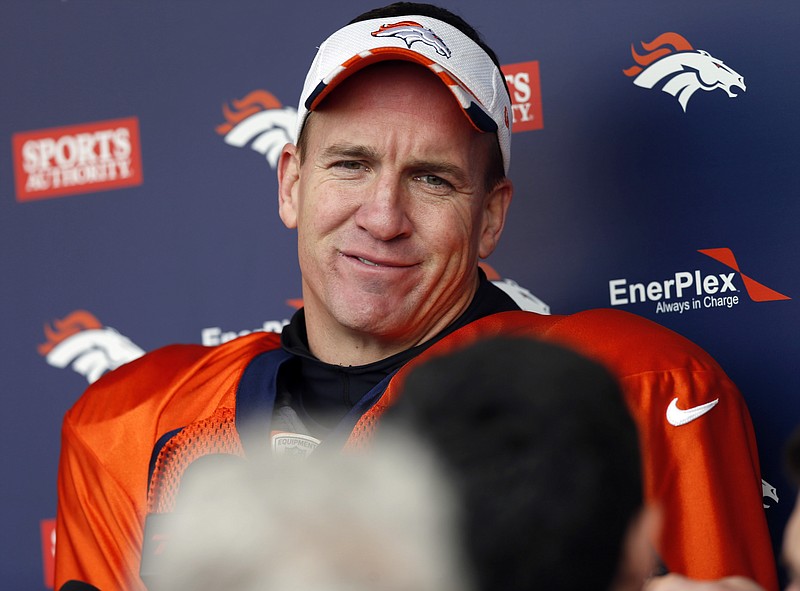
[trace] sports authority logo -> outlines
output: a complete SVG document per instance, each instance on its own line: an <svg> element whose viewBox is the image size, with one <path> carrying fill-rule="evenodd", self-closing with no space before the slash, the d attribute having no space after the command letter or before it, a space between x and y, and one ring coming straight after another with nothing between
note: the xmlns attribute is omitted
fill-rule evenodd
<svg viewBox="0 0 800 591"><path fill-rule="evenodd" d="M541 90L538 60L505 65L501 68L509 87L512 102L513 128L513 133L543 129Z"/></svg>
<svg viewBox="0 0 800 591"><path fill-rule="evenodd" d="M249 144L253 150L265 156L270 166L275 169L283 146L287 143L294 142L295 126L298 112L292 107L284 107L273 94L265 90L254 90L241 99L231 101L233 106L223 105L223 112L226 122L216 127L217 133L223 136L226 143L240 148Z"/></svg>
<svg viewBox="0 0 800 591"><path fill-rule="evenodd" d="M431 30L414 21L402 21L400 22L381 26L378 30L371 33L372 36L379 37L397 37L403 40L409 49L416 42L421 42L431 47L440 55L449 59L452 53L443 40Z"/></svg>
<svg viewBox="0 0 800 591"><path fill-rule="evenodd" d="M633 83L640 87L651 89L661 84L661 90L676 97L684 112L691 97L697 90L712 91L718 89L724 90L731 99L737 96L735 89L746 90L743 77L718 59L703 50L695 50L685 38L675 32L666 32L649 43L640 43L647 53L639 54L631 44L631 53L636 65L624 70L624 75L634 78Z"/></svg>
<svg viewBox="0 0 800 591"><path fill-rule="evenodd" d="M713 308L731 308L741 302L741 289L736 283L740 281L749 299L754 302L765 302L787 300L791 298L762 284L742 273L732 251L728 248L700 249L697 251L721 263L733 271L729 273L704 274L700 269L679 271L664 279L646 282L632 282L627 279L615 279L608 282L610 301L611 306L617 306L641 303L655 303L655 313L681 313L695 310Z"/></svg>
<svg viewBox="0 0 800 591"><path fill-rule="evenodd" d="M142 183L142 171L138 119L131 117L78 125L17 133L12 136L12 141L17 200L21 202L70 195L135 186Z"/></svg>
<svg viewBox="0 0 800 591"><path fill-rule="evenodd" d="M65 368L68 364L75 371L85 377L89 383L93 383L105 373L139 357L144 354L144 350L137 346L129 339L111 327L103 326L92 313L82 310L73 312L64 318L53 322L53 326L45 325L44 330L47 341L38 347L39 353L44 356L48 364L58 368Z"/></svg>

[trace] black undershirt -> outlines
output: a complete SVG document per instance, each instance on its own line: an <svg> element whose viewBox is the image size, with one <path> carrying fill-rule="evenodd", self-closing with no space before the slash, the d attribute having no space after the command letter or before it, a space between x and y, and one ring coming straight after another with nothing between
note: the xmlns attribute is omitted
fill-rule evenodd
<svg viewBox="0 0 800 591"><path fill-rule="evenodd" d="M519 310L519 306L504 292L489 281L481 270L476 295L464 313L433 339L384 359L363 366L342 366L325 363L316 358L308 348L304 309L298 310L281 334L281 347L295 357L283 365L278 376L278 391L291 394L291 406L314 436L321 437L338 424L348 411L368 392L384 378L442 338L456 330L478 319L497 312Z"/></svg>

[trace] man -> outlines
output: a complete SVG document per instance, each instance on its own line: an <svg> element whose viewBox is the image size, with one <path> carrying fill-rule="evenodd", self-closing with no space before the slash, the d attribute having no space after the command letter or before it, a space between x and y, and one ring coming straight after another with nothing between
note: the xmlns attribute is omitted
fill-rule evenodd
<svg viewBox="0 0 800 591"><path fill-rule="evenodd" d="M565 343L606 365L620 381L644 442L646 498L665 506L665 526L656 548L669 571L707 579L737 574L754 577L770 591L778 587L761 501L757 451L748 413L736 388L708 355L681 337L641 318L607 309L560 317L524 313L478 271L478 259L489 256L498 243L511 199L510 162L510 99L496 58L470 26L447 11L428 6L402 3L364 14L323 42L308 74L300 100L297 145L286 145L279 160L279 213L286 226L297 229L304 306L281 335L251 335L212 349L195 346L168 346L120 368L96 382L65 416L59 477L56 581L81 580L103 589L139 587L158 559L158 514L171 512L184 469L200 456L216 453L240 455L271 445L276 452L304 454L318 446L364 445L381 415L397 398L402 377L414 362L495 333L526 334ZM695 421L679 409L715 404L714 408ZM673 398L672 426L663 417Z"/></svg>

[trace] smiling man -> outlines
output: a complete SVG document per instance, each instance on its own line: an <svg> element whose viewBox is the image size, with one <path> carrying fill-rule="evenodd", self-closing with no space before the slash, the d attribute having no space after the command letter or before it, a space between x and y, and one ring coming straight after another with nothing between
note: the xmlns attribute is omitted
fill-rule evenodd
<svg viewBox="0 0 800 591"><path fill-rule="evenodd" d="M392 61L375 65L344 82L306 122L304 150L287 145L279 164L281 187L280 215L288 227L299 228L299 259L302 272L304 303L310 350L321 360L338 365L361 365L377 361L433 339L466 311L479 285L477 259L489 256L497 244L511 197L511 183L505 178L489 186L486 180L492 153L498 149L495 137L475 130L436 75L408 62Z"/></svg>
<svg viewBox="0 0 800 591"><path fill-rule="evenodd" d="M672 572L710 580L733 574L754 577L769 591L776 589L775 567L761 502L761 486L755 439L747 410L736 387L704 351L674 333L641 318L615 310L595 310L567 316L547 316L521 311L508 295L488 281L477 264L498 245L512 197L510 168L511 102L497 58L469 25L452 13L429 5L400 3L366 13L330 36L319 48L305 81L299 104L297 145L286 145L279 158L279 213L286 226L296 230L304 303L281 335L257 333L211 348L181 344L155 351L102 377L65 416L60 470L56 562L57 587L78 580L102 589L141 589L158 574L160 561L168 560L169 548L159 524L180 502L180 481L210 456L308 455L318 447L366 447L383 412L398 398L404 376L418 363L496 333L530 335L565 344L607 366L619 380L643 441L645 499L664 510L664 531L653 543L664 565ZM667 410L676 397L683 412L717 401L706 412L676 425L667 422Z"/></svg>

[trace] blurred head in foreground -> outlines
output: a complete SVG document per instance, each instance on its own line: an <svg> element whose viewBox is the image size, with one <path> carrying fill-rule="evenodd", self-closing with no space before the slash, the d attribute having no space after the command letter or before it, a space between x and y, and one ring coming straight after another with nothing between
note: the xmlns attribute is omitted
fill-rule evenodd
<svg viewBox="0 0 800 591"><path fill-rule="evenodd" d="M789 584L786 591L800 591L800 495L796 498L793 511L785 528L783 541L782 556L787 573ZM795 484L800 488L800 426L794 432L787 446L786 453L786 461L789 474Z"/></svg>
<svg viewBox="0 0 800 591"><path fill-rule="evenodd" d="M400 402L389 412L384 424L403 424L436 449L463 501L463 533L467 554L481 590L527 591L533 589L575 590L604 589L619 591L640 588L653 567L651 539L658 522L656 510L644 509L638 434L617 383L604 368L566 349L528 339L499 338L485 341L417 366L408 376Z"/></svg>
<svg viewBox="0 0 800 591"><path fill-rule="evenodd" d="M456 501L428 449L399 432L392 432L376 444L375 452L348 455L319 448L305 460L286 457L243 461L230 457L208 464L184 481L172 524L166 568L158 582L157 590L228 591L470 591L464 562L460 559L455 524Z"/></svg>

